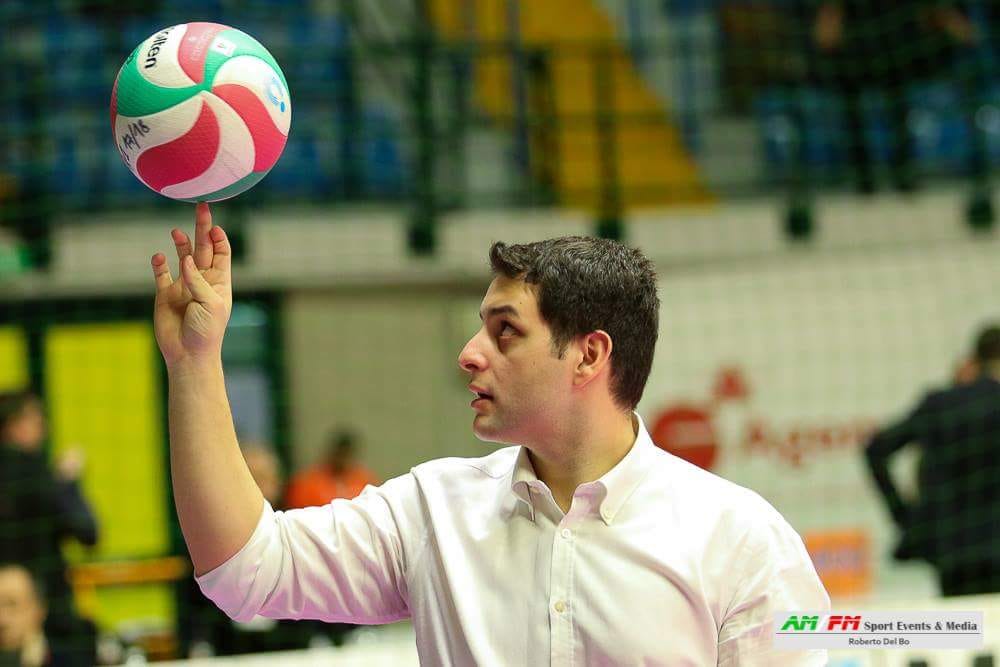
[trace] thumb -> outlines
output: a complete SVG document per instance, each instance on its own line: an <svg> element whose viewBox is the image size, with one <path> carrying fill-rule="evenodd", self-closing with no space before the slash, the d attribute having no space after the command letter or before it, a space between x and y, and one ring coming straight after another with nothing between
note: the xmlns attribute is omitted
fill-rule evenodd
<svg viewBox="0 0 1000 667"><path fill-rule="evenodd" d="M192 295L193 299L199 303L204 304L216 301L221 297L214 291L197 268L191 255L186 255L181 264L181 270L183 279L185 285Z"/></svg>

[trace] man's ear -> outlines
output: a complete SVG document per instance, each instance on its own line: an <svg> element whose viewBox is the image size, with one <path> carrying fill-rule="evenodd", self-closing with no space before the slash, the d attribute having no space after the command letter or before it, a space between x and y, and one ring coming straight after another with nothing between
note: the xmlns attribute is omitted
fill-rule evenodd
<svg viewBox="0 0 1000 667"><path fill-rule="evenodd" d="M613 347L612 339L604 330L597 330L582 336L578 339L580 354L580 360L577 366L574 380L574 384L580 387L584 386L597 377L609 366Z"/></svg>

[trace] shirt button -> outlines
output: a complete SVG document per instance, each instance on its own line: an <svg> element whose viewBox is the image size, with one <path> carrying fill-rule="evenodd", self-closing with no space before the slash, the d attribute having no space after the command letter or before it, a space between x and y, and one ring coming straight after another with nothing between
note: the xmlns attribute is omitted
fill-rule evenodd
<svg viewBox="0 0 1000 667"><path fill-rule="evenodd" d="M565 602L560 600L555 603L554 608L557 613L562 613L566 610L566 606Z"/></svg>
<svg viewBox="0 0 1000 667"><path fill-rule="evenodd" d="M570 529L566 528L563 528L561 532L561 536L566 539L570 538L572 534Z"/></svg>

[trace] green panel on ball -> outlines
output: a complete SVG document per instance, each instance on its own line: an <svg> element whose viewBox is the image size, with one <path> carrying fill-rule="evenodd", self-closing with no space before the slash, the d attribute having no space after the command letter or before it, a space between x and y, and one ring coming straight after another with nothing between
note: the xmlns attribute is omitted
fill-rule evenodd
<svg viewBox="0 0 1000 667"><path fill-rule="evenodd" d="M207 201L212 202L227 199L237 195L257 184L268 172L253 172L247 176L224 188L195 198L179 199L179 201L183 201L191 203L196 203L202 201Z"/></svg>
<svg viewBox="0 0 1000 667"><path fill-rule="evenodd" d="M218 69L228 60L233 57L245 55L254 56L268 63L278 75L286 91L288 90L287 82L278 64L265 47L252 37L243 32L236 29L230 29L221 32L216 36L232 42L235 46L232 54L227 56L214 50L209 51L205 65L205 90L211 90L211 84Z"/></svg>
<svg viewBox="0 0 1000 667"><path fill-rule="evenodd" d="M192 86L181 88L168 88L155 85L143 77L138 71L137 54L141 44L132 52L122 67L118 80L116 100L118 114L130 117L138 117L153 114L167 109L188 99L201 90L207 88L203 86Z"/></svg>

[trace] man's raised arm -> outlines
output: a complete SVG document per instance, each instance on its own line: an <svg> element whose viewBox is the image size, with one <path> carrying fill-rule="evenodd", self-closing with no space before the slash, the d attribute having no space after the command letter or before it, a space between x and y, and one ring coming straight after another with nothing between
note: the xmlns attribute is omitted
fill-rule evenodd
<svg viewBox="0 0 1000 667"><path fill-rule="evenodd" d="M151 260L156 286L154 322L155 337L165 361L169 384L169 428L171 469L174 498L182 531L197 575L210 571L239 551L250 537L261 515L264 500L248 469L238 446L224 383L221 358L222 340L232 307L231 248L223 229L213 226L207 202L196 205L195 243L182 230L171 231L180 264L178 280L172 278L166 257L159 252Z"/></svg>

